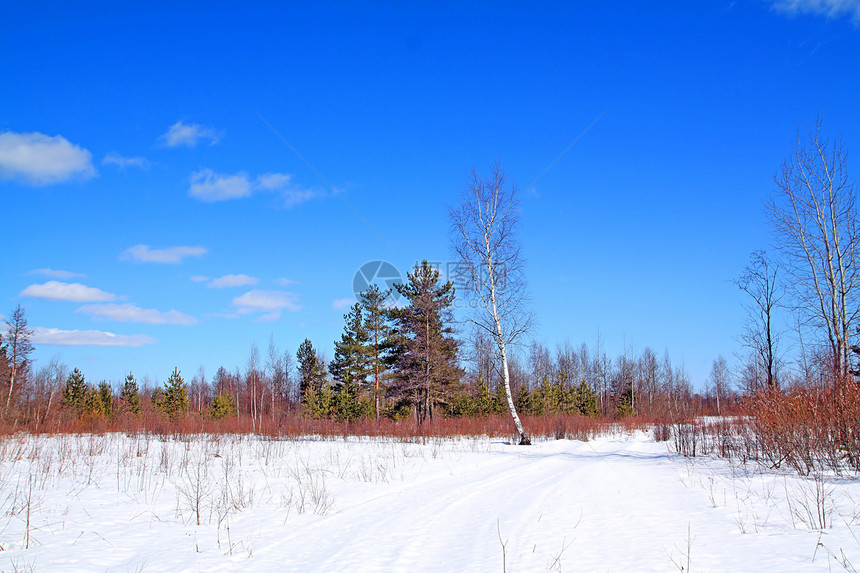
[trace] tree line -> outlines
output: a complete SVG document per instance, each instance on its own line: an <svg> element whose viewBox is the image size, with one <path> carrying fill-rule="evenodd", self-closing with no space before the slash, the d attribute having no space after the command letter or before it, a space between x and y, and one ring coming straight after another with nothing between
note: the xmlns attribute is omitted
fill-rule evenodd
<svg viewBox="0 0 860 573"><path fill-rule="evenodd" d="M766 208L774 232L773 250L753 252L747 267L734 282L747 296L747 319L740 338L743 350L733 370L721 355L715 359L703 391L695 393L685 369L647 347L637 355L627 349L613 359L603 351L599 338L595 347L561 345L552 351L538 342L526 342L532 323L516 232L519 214L516 191L497 164L487 179L471 173L459 207L451 210L451 245L462 272L459 291L426 261L414 266L404 283L393 287L404 302L392 306L389 292L371 284L344 316L344 328L330 361L306 338L295 352L279 352L271 337L265 357L253 345L245 368L219 368L209 380L202 367L188 383L176 369L162 388L129 375L119 388L85 381L83 373L53 360L37 370L30 360L33 348L24 310L20 305L8 317L0 340L0 401L3 420L34 425L59 416L75 419L111 419L155 413L169 420L189 413L212 420L249 419L252 428L298 416L339 421L412 419L420 424L439 418L509 415L523 444L529 438L520 416L575 415L615 418L636 415L648 418L687 418L705 412L720 415L743 409L748 414L774 410L773 400L806 391L809 400L839 403L836 412L849 410L847 401L860 373L857 346L860 272L860 237L854 184L848 176L845 144L825 137L819 120L804 138L798 136L793 152L775 177L775 190ZM467 323L455 324L453 317L454 296L469 297L474 311ZM839 434L855 434L856 421L839 420Z"/></svg>
<svg viewBox="0 0 860 573"><path fill-rule="evenodd" d="M265 359L253 344L244 368L219 367L210 378L202 367L189 380L175 368L165 383L157 385L148 379L140 380L130 373L118 383L88 381L82 369L71 369L55 359L36 369L30 360L32 345L23 353L9 351L30 344L24 309L18 306L7 321L19 327L0 337L0 390L9 406L3 411L3 419L36 428L78 421L123 421L155 416L168 421L187 416L214 421L236 419L247 423L252 429L298 416L344 422L379 419L429 421L438 418L483 417L508 414L507 394L492 340L476 330L463 341L456 332L451 314L454 286L441 280L439 271L425 262L415 266L404 284L396 286L407 303L395 306L385 303L389 293L372 284L344 316L343 334L334 344L334 356L330 361L306 338L294 353L279 351L271 337ZM614 358L608 356L598 341L596 347L560 345L553 350L537 342L509 356L509 383L517 411L526 416L576 415L611 418L635 415L657 418L667 415L680 401L691 400L712 408L720 392L723 405L732 403L737 396L725 386L715 385L704 395L696 395L685 369L673 363L667 352L660 356L648 347L637 356L628 351ZM10 386L13 357L17 360L15 386ZM725 371L716 370L718 376L728 377L724 359L717 360Z"/></svg>

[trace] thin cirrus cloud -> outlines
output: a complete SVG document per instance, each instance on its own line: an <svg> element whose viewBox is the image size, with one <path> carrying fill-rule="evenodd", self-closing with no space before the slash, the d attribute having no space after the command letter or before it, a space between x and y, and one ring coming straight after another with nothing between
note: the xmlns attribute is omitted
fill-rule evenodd
<svg viewBox="0 0 860 573"><path fill-rule="evenodd" d="M51 300L77 302L109 302L117 299L116 295L101 290L97 288L91 287L78 283L69 283L58 281L49 281L43 284L34 284L27 287L18 295L22 297Z"/></svg>
<svg viewBox="0 0 860 573"><path fill-rule="evenodd" d="M90 315L94 318L119 322L129 322L159 325L167 324L174 325L190 326L198 323L197 319L175 310L164 312L153 309L144 309L129 303L123 304L108 304L86 305L76 310L77 313Z"/></svg>
<svg viewBox="0 0 860 573"><path fill-rule="evenodd" d="M125 169L131 167L142 169L148 169L150 165L149 161L143 157L127 157L123 156L117 152L111 152L106 154L102 161L102 164L115 166L121 169Z"/></svg>
<svg viewBox="0 0 860 573"><path fill-rule="evenodd" d="M850 16L855 25L860 24L860 0L772 0L772 6L778 11L791 15L808 14L824 16L830 18L836 18L844 16Z"/></svg>
<svg viewBox="0 0 860 573"><path fill-rule="evenodd" d="M28 272L27 275L39 275L57 279L66 280L74 278L81 278L86 276L85 274L62 270L58 270L47 268L40 269L35 269Z"/></svg>
<svg viewBox="0 0 860 573"><path fill-rule="evenodd" d="M215 144L221 139L221 134L213 128L197 124L187 124L180 120L169 127L168 131L159 138L159 142L166 147L178 147L182 146L191 147L195 147L201 141L206 141L211 145Z"/></svg>
<svg viewBox="0 0 860 573"><path fill-rule="evenodd" d="M128 347L138 347L158 343L156 339L150 336L140 334L136 335L123 335L105 331L93 330L64 330L51 328L37 327L33 329L32 342L37 345L76 346Z"/></svg>
<svg viewBox="0 0 860 573"><path fill-rule="evenodd" d="M234 174L220 174L208 168L202 168L192 173L190 180L189 196L198 200L211 203L246 198L258 192L276 193L280 195L282 207L288 208L297 206L322 195L318 192L308 189L299 188L291 184L292 177L288 174L276 173L264 174L252 179L247 173L241 171Z"/></svg>
<svg viewBox="0 0 860 573"><path fill-rule="evenodd" d="M156 249L144 244L140 244L127 249L120 254L120 260L126 260L134 262L149 263L180 264L185 258L192 257L198 257L207 253L207 249L199 246L180 246Z"/></svg>
<svg viewBox="0 0 860 573"><path fill-rule="evenodd" d="M238 315L262 314L257 320L264 321L273 321L279 318L283 310L297 311L301 310L301 306L298 302L298 294L286 291L274 291L254 289L239 297L234 298L232 303Z"/></svg>
<svg viewBox="0 0 860 573"><path fill-rule="evenodd" d="M37 132L25 133L5 132L0 134L0 179L16 180L29 185L42 186L76 180L82 181L95 177L96 171L92 163L92 154L81 146L73 144L60 135L50 136Z"/></svg>

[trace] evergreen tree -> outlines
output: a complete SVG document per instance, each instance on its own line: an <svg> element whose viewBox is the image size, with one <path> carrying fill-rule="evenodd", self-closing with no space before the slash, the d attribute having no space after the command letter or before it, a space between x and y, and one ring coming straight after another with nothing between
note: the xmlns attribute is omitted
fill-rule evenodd
<svg viewBox="0 0 860 573"><path fill-rule="evenodd" d="M315 384L308 384L305 392L303 395L303 414L307 417L313 419L321 419L329 417L332 412L332 391L326 380L322 384L318 390Z"/></svg>
<svg viewBox="0 0 860 573"><path fill-rule="evenodd" d="M391 310L395 323L395 381L391 389L393 395L397 398L408 401L412 406L419 424L434 417L434 408L446 402L456 387L463 373L457 363L459 342L453 335L451 306L454 300L454 288L451 282L440 284L440 273L425 261L409 273L407 283L394 285L396 289L409 303L405 308Z"/></svg>
<svg viewBox="0 0 860 573"><path fill-rule="evenodd" d="M573 389L573 397L572 401L576 409L580 414L588 416L597 417L599 414L598 400L597 395L587 382L584 379L577 387Z"/></svg>
<svg viewBox="0 0 860 573"><path fill-rule="evenodd" d="M299 392L303 399L309 386L312 386L318 394L326 380L325 367L324 363L319 357L312 343L309 339L305 339L300 345L297 352L297 367L299 371L300 381Z"/></svg>
<svg viewBox="0 0 860 573"><path fill-rule="evenodd" d="M88 385L86 391L84 403L84 417L91 419L105 418L105 412L103 403L98 389Z"/></svg>
<svg viewBox="0 0 860 573"><path fill-rule="evenodd" d="M341 340L334 343L335 349L334 358L329 365L329 371L339 387L348 381L359 389L366 382L367 376L371 373L372 349L368 343L368 335L364 323L361 305L357 302L344 317L345 323Z"/></svg>
<svg viewBox="0 0 860 573"><path fill-rule="evenodd" d="M132 373L129 373L126 378L119 399L120 410L136 416L140 414L141 410L141 402L138 385Z"/></svg>
<svg viewBox="0 0 860 573"><path fill-rule="evenodd" d="M235 410L235 403L232 396L230 394L220 393L213 398L209 412L212 419L219 420L226 418Z"/></svg>
<svg viewBox="0 0 860 573"><path fill-rule="evenodd" d="M368 402L360 396L359 386L347 376L343 383L335 391L333 397L332 412L336 419L340 421L350 422L358 420L365 417L368 412Z"/></svg>
<svg viewBox="0 0 860 573"><path fill-rule="evenodd" d="M62 399L63 405L73 410L77 418L82 417L85 411L88 391L88 387L83 374L76 368L72 372L68 377L62 393Z"/></svg>
<svg viewBox="0 0 860 573"><path fill-rule="evenodd" d="M384 389L383 378L385 371L391 366L392 358L392 338L391 314L385 303L392 290L381 291L377 285L373 284L360 294L360 302L365 318L364 328L367 334L367 341L371 350L371 362L373 381L374 411L377 420L380 415L381 407L380 400Z"/></svg>
<svg viewBox="0 0 860 573"><path fill-rule="evenodd" d="M475 416L477 411L476 407L475 398L464 388L462 388L451 397L449 402L448 415L451 417L470 417Z"/></svg>
<svg viewBox="0 0 860 573"><path fill-rule="evenodd" d="M516 396L516 407L518 411L525 415L534 415L534 395L525 384L523 384Z"/></svg>
<svg viewBox="0 0 860 573"><path fill-rule="evenodd" d="M492 414L501 414L506 412L507 408L507 396L504 384L501 381L497 383L495 392L493 398L492 407L493 405Z"/></svg>
<svg viewBox="0 0 860 573"><path fill-rule="evenodd" d="M543 401L543 410L545 415L554 415L564 412L564 390L561 382L556 379L552 379L547 376L544 378L540 387L541 397Z"/></svg>
<svg viewBox="0 0 860 573"><path fill-rule="evenodd" d="M113 395L109 384L105 381L100 381L97 392L101 413L107 420L112 420L114 416L113 407Z"/></svg>
<svg viewBox="0 0 860 573"><path fill-rule="evenodd" d="M496 398L490 391L486 380L483 376L479 376L474 399L475 414L482 417L485 417L493 413L497 410Z"/></svg>
<svg viewBox="0 0 860 573"><path fill-rule="evenodd" d="M157 405L164 415L173 418L184 414L188 411L189 405L187 386L176 367L173 372L165 384L163 391L159 393L157 400Z"/></svg>

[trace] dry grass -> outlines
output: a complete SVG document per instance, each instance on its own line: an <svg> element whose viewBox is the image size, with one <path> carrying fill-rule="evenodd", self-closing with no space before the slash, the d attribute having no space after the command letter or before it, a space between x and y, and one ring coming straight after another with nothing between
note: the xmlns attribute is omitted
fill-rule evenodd
<svg viewBox="0 0 860 573"><path fill-rule="evenodd" d="M253 434L276 437L291 437L314 436L327 439L345 438L351 436L385 437L413 441L429 438L468 436L485 436L503 439L514 439L516 432L510 417L498 415L483 417L434 419L419 425L415 420L396 421L388 419L341 422L333 420L314 420L298 415L286 415L277 420L268 419L258 420L254 425L249 417L232 417L222 420L214 420L195 414L190 414L182 418L171 420L155 415L147 415L137 418L129 417L108 422L104 419L72 420L57 418L34 427L19 423L0 423L0 436L23 432L35 434L100 434L113 432L142 433L177 436L200 434ZM587 440L601 434L648 428L656 421L637 417L620 419L600 419L577 415L554 415L550 416L524 416L523 422L529 434L536 439L568 439Z"/></svg>

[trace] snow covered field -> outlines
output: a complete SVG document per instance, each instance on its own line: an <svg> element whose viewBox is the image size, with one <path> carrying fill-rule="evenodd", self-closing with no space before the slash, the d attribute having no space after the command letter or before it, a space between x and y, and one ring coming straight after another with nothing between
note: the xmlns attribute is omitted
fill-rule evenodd
<svg viewBox="0 0 860 573"><path fill-rule="evenodd" d="M601 437L588 442L562 440L539 442L530 447L509 446L499 440L482 438L403 443L395 440L360 438L345 440L274 440L249 436L194 436L182 441L144 435L18 436L0 440L0 571L108 571L112 572L207 571L710 571L852 571L851 562L860 565L860 483L844 480L818 481L712 459L684 460L642 432Z"/></svg>

